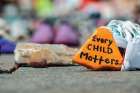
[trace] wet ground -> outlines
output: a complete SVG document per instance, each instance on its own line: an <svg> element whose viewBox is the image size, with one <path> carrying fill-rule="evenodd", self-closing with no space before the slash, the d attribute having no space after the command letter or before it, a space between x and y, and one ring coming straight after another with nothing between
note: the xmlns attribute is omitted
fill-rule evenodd
<svg viewBox="0 0 140 93"><path fill-rule="evenodd" d="M109 92L116 93L140 93L140 72L136 71L130 72L117 72L99 71L101 72L94 71L90 71L80 66L70 66L68 67L59 67L39 68L21 68L14 73L12 74L1 74L0 77L0 93L25 93L29 92L38 93L111 93ZM14 62L13 55L3 55L1 56L0 57L0 67L9 68L13 65Z"/></svg>

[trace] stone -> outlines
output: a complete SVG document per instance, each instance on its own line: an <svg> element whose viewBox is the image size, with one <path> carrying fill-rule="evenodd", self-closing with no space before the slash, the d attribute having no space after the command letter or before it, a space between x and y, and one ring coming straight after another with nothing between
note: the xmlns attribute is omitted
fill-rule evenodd
<svg viewBox="0 0 140 93"><path fill-rule="evenodd" d="M107 27L100 27L98 28L97 28L95 32L89 38L76 54L74 55L73 60L74 62L84 66L93 70L121 70L122 62L123 62L123 58L116 43L116 42L113 37L111 30Z"/></svg>
<svg viewBox="0 0 140 93"><path fill-rule="evenodd" d="M72 57L77 51L77 49L75 48L71 48L64 45L56 44L43 44L27 43L19 43L19 45L18 43L14 52L15 54L15 59L16 63L25 63L29 64L29 65L33 63L34 65L34 63L48 65L68 65L73 64L72 61Z"/></svg>

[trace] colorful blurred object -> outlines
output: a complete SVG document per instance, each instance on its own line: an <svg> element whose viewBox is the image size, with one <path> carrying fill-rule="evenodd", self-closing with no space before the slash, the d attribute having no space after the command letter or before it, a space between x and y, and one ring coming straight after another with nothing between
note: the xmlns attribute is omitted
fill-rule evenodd
<svg viewBox="0 0 140 93"><path fill-rule="evenodd" d="M49 43L53 44L58 43L56 44L76 45L83 44L88 37L93 33L94 29L100 26L105 25L112 19L133 21L137 23L140 23L139 21L140 17L139 13L140 7L140 1L138 0L1 0L0 3L0 35L4 38L8 40L18 42L31 40L33 42L38 43L42 43L44 44ZM118 45L123 45L120 47L126 48L127 42L127 40L131 38L131 36L129 32L133 26L130 22L126 22L125 27L128 26L127 30L125 34L127 34L125 38L120 37L117 33L123 33L119 31L121 26L122 29L121 23L116 24L110 25L110 28L114 30L113 31L115 34L114 38L116 38L116 41L119 42ZM62 21L65 20L70 24L65 23L61 23L61 22L57 24L58 21ZM119 28L114 29L114 25L120 26L118 27ZM75 30L73 26L77 28ZM76 34L80 32L80 35ZM47 23L46 21L47 18ZM117 32L115 31L118 30Z"/></svg>
<svg viewBox="0 0 140 93"><path fill-rule="evenodd" d="M108 26L112 31L114 37L119 47L126 48L127 47L127 43L131 41L132 39L137 37L140 36L140 25L134 23L130 21L124 21L116 20L112 20L108 25Z"/></svg>
<svg viewBox="0 0 140 93"><path fill-rule="evenodd" d="M39 43L43 44L48 43L52 43L54 37L52 28L51 27L49 24L41 23L37 28L36 32L33 34L32 39L31 41L35 43Z"/></svg>
<svg viewBox="0 0 140 93"><path fill-rule="evenodd" d="M79 37L75 29L73 29L71 25L67 23L63 23L59 24L57 27L56 25L55 31L56 29L56 33L54 41L55 44L63 44L72 46L76 46L79 45Z"/></svg>
<svg viewBox="0 0 140 93"><path fill-rule="evenodd" d="M8 40L1 37L0 38L0 53L5 54L13 53L16 46L16 43L13 42Z"/></svg>
<svg viewBox="0 0 140 93"><path fill-rule="evenodd" d="M34 5L36 10L39 17L44 17L42 18L46 17L46 16L51 14L53 9L53 4L52 0L35 0Z"/></svg>

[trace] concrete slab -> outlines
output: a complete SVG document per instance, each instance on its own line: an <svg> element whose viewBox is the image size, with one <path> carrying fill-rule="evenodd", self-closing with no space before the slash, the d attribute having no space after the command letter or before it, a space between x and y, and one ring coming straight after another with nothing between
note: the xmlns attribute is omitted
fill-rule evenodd
<svg viewBox="0 0 140 93"><path fill-rule="evenodd" d="M81 66L72 66L68 67L59 67L39 68L21 68L14 73L12 74L1 74L0 77L0 93L26 93L30 92L35 93L139 93L140 91L140 72L138 71L128 72L100 71L91 71ZM0 67L8 67L10 68L13 64L14 62L13 55L4 55L0 56Z"/></svg>

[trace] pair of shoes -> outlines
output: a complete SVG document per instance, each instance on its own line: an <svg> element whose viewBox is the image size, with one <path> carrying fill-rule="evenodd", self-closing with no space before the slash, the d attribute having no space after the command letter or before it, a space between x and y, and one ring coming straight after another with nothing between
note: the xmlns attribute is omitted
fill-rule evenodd
<svg viewBox="0 0 140 93"><path fill-rule="evenodd" d="M75 29L72 28L71 25L65 22L61 22L63 23L54 26L54 27L51 25L47 23L41 23L36 30L36 31L33 35L31 41L35 43L48 44L63 44L72 46L76 46L79 45L79 38L77 32L76 33Z"/></svg>
<svg viewBox="0 0 140 93"><path fill-rule="evenodd" d="M1 37L0 38L0 53L4 54L2 53L6 54L13 53L16 46L16 43L8 40Z"/></svg>

